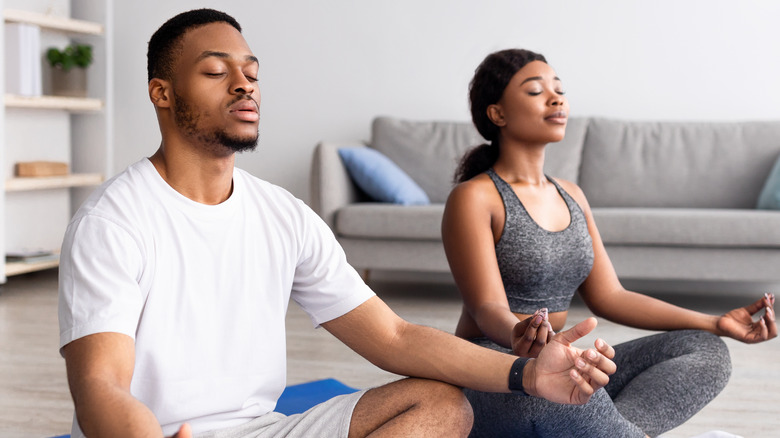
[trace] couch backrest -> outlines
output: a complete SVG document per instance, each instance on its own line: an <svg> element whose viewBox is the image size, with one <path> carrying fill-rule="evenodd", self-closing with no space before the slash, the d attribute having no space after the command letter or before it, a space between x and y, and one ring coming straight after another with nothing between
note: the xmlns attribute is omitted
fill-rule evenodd
<svg viewBox="0 0 780 438"><path fill-rule="evenodd" d="M453 186L453 175L458 163L468 149L485 142L470 122L429 121L425 122L405 120L387 117L377 117L373 122L370 146L380 151L394 162L419 184L434 204L444 202ZM552 176L577 182L583 143L588 123L586 119L570 119L567 128L567 135L563 141L549 146L546 153L545 172Z"/></svg>
<svg viewBox="0 0 780 438"><path fill-rule="evenodd" d="M780 122L717 122L713 123L671 122L643 122L590 119L582 160L579 183L593 207L681 207L704 208L755 208L758 196L774 162L780 154Z"/></svg>

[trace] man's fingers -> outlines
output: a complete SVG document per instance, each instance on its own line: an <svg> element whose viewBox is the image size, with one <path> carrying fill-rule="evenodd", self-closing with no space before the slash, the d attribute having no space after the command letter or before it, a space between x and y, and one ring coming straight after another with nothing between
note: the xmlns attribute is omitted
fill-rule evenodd
<svg viewBox="0 0 780 438"><path fill-rule="evenodd" d="M593 388L597 389L603 387L609 382L609 378L608 374L613 374L616 368L614 363L598 354L593 350L588 350L584 355L588 359L587 361L582 357L575 359L575 365L576 371L588 381ZM592 356L597 356L593 360ZM591 353L591 357L588 357Z"/></svg>
<svg viewBox="0 0 780 438"><path fill-rule="evenodd" d="M614 348L605 341L599 338L595 342L595 346L600 353L609 359L613 359L615 356L615 352Z"/></svg>
<svg viewBox="0 0 780 438"><path fill-rule="evenodd" d="M569 373L570 377L582 394L583 396L571 401L573 403L578 404L582 404L586 403L595 392L594 388L590 384L577 370L573 369Z"/></svg>
<svg viewBox="0 0 780 438"><path fill-rule="evenodd" d="M597 321L594 317L590 317L579 323L570 329L559 333L559 335L566 345L570 344L583 337L590 333L597 325Z"/></svg>
<svg viewBox="0 0 780 438"><path fill-rule="evenodd" d="M190 425L187 423L183 423L178 432L171 437L173 438L192 438L192 433Z"/></svg>
<svg viewBox="0 0 780 438"><path fill-rule="evenodd" d="M616 364L609 358L592 349L588 349L588 350L584 352L582 356L593 366L597 368L603 372L609 375L614 374L617 369Z"/></svg>

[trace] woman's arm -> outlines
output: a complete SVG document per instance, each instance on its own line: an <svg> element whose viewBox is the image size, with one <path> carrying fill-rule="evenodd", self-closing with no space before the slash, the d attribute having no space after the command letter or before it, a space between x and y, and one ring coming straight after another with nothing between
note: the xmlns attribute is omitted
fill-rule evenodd
<svg viewBox="0 0 780 438"><path fill-rule="evenodd" d="M605 248L596 225L589 205L581 189L574 184L564 182L565 188L582 208L587 220L589 232L593 240L594 264L591 273L580 288L581 295L588 307L597 315L618 323L637 328L655 330L696 329L703 330L719 335L727 335L743 341L749 342L757 337L765 339L776 336L777 330L774 321L774 313L768 299L763 299L749 306L731 312L723 316L710 315L684 308L635 292L624 289L617 276ZM766 315L757 322L752 322L750 317L764 307L767 308ZM764 305L758 304L763 301Z"/></svg>
<svg viewBox="0 0 780 438"><path fill-rule="evenodd" d="M446 203L442 226L442 236L446 255L455 280L464 302L464 309L485 336L504 347L532 353L523 355L534 357L548 339L548 325L541 316L520 322L510 309L496 259L494 227L495 216L503 210L503 203L495 190L485 190L485 182L475 179L459 185L452 191ZM538 333L539 340L545 340L538 345L533 345Z"/></svg>

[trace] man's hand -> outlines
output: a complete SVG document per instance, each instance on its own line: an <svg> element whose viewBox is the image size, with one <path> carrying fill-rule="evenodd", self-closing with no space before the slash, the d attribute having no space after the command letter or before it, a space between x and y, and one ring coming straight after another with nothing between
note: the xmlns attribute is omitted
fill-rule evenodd
<svg viewBox="0 0 780 438"><path fill-rule="evenodd" d="M192 438L192 433L191 428L188 423L183 423L178 432L171 436L171 438Z"/></svg>
<svg viewBox="0 0 780 438"><path fill-rule="evenodd" d="M570 344L591 332L597 325L596 318L588 318L573 327L554 336L552 340L540 353L538 358L529 360L524 370L523 385L528 394L538 396L557 403L574 404L586 404L596 390L605 386L609 380L608 376L616 371L616 365L611 360L615 355L614 349L601 339L597 339L595 343L596 349L580 350Z"/></svg>

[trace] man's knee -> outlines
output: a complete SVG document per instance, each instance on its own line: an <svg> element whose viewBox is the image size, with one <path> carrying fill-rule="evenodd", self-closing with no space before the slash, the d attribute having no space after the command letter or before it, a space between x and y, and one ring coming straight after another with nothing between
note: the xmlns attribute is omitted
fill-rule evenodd
<svg viewBox="0 0 780 438"><path fill-rule="evenodd" d="M419 380L422 387L420 392L421 400L420 399L421 408L428 410L430 415L437 416L441 421L443 425L451 425L453 432L461 433L464 436L468 435L473 425L473 413L472 408L461 388L442 382L430 380Z"/></svg>
<svg viewBox="0 0 780 438"><path fill-rule="evenodd" d="M467 436L473 424L473 413L470 404L460 388L441 382L423 379L408 378L367 391L356 405L351 422L350 436L366 436L374 432L385 431L390 435L417 436Z"/></svg>

